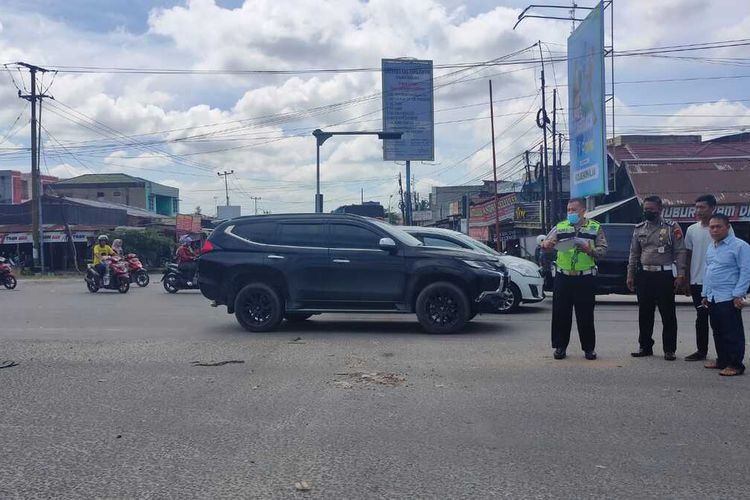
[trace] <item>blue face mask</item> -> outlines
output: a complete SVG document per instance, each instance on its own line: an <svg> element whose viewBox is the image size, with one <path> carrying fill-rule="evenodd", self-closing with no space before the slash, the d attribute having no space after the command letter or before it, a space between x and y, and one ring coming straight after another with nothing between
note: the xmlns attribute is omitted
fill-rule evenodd
<svg viewBox="0 0 750 500"><path fill-rule="evenodd" d="M567 218L568 222L575 225L576 224L580 222L580 218L578 214L576 213L569 213L571 214L567 214Z"/></svg>

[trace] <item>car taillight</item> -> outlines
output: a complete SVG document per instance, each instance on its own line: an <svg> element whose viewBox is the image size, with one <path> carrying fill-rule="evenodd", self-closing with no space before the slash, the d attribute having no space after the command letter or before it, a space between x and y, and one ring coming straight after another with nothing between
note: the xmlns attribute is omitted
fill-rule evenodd
<svg viewBox="0 0 750 500"><path fill-rule="evenodd" d="M201 250L201 254L204 254L212 251L216 249L216 247L212 244L210 240L206 240Z"/></svg>

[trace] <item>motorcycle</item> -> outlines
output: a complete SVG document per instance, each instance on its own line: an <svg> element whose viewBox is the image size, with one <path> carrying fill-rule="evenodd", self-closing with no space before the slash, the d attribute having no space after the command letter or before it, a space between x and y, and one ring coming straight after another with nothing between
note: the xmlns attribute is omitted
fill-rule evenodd
<svg viewBox="0 0 750 500"><path fill-rule="evenodd" d="M146 287L150 282L150 276L140 260L135 253L128 253L126 256L131 283L135 283L140 287Z"/></svg>
<svg viewBox="0 0 750 500"><path fill-rule="evenodd" d="M178 268L178 264L172 263L168 263L165 269L161 280L164 288L167 292L172 294L176 293L180 290L184 290L199 289L198 280L197 275L193 277L191 281L186 280L183 274Z"/></svg>
<svg viewBox="0 0 750 500"><path fill-rule="evenodd" d="M92 264L88 265L87 273L84 279L88 289L91 293L95 293L100 289L116 290L120 293L127 293L130 287L131 278L128 269L128 264L122 259L117 257L103 259L103 263L108 263L108 270L103 277L100 275Z"/></svg>
<svg viewBox="0 0 750 500"><path fill-rule="evenodd" d="M15 277L12 273L12 269L10 263L4 257L0 257L0 283L8 289L10 290L14 289L17 285L17 281Z"/></svg>

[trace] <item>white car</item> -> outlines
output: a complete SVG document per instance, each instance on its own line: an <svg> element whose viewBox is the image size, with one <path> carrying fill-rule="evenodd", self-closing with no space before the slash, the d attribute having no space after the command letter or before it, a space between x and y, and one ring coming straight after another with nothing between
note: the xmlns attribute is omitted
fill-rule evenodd
<svg viewBox="0 0 750 500"><path fill-rule="evenodd" d="M401 228L419 240L426 246L431 246L468 249L494 255L508 268L510 282L503 295L498 305L498 312L505 313L515 312L522 303L530 303L541 302L545 297L543 288L544 280L539 266L527 260L503 254L498 252L484 244L462 233L442 228L407 226Z"/></svg>

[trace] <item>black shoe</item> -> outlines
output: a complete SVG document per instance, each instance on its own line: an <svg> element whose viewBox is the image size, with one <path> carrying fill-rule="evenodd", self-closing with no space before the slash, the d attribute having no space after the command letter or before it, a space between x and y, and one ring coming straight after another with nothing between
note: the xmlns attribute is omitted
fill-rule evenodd
<svg viewBox="0 0 750 500"><path fill-rule="evenodd" d="M685 356L685 361L695 361L706 360L707 356L707 353L703 353L703 352L698 351L686 357Z"/></svg>
<svg viewBox="0 0 750 500"><path fill-rule="evenodd" d="M676 360L676 357L674 352L665 352L664 357L664 359L668 361L672 361Z"/></svg>
<svg viewBox="0 0 750 500"><path fill-rule="evenodd" d="M636 352L631 353L631 356L636 357L643 357L652 356L654 352L650 349L638 348L640 349Z"/></svg>
<svg viewBox="0 0 750 500"><path fill-rule="evenodd" d="M561 360L565 358L566 357L566 353L565 349L559 348L555 349L555 350L553 355L555 360Z"/></svg>
<svg viewBox="0 0 750 500"><path fill-rule="evenodd" d="M597 355L596 355L595 351L591 350L592 351L586 351L585 354L585 359L589 360L593 360L597 359Z"/></svg>

